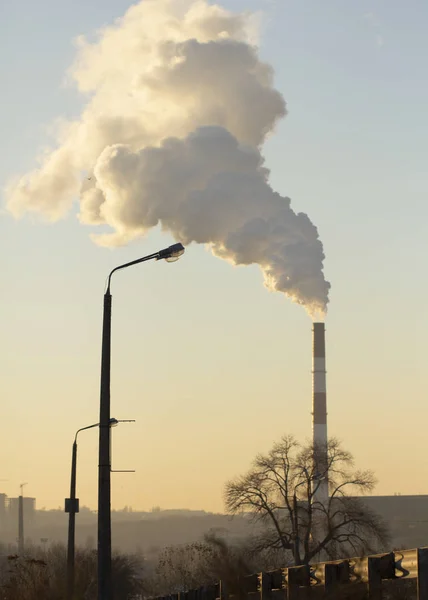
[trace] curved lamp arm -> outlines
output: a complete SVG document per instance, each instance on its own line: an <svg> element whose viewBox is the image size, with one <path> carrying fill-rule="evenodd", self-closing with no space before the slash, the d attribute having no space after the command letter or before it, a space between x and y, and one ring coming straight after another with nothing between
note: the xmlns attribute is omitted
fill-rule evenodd
<svg viewBox="0 0 428 600"><path fill-rule="evenodd" d="M155 259L156 260L161 260L172 261L176 260L184 253L185 249L181 243L177 243L170 246L169 247L146 256L115 267L110 273L107 280L107 287L106 291L107 295L110 292L111 278L114 273L119 270L144 262Z"/></svg>

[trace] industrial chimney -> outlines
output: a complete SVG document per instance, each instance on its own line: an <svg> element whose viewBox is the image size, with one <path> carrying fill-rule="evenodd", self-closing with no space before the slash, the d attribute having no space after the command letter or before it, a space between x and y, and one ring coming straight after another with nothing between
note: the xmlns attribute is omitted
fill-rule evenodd
<svg viewBox="0 0 428 600"><path fill-rule="evenodd" d="M315 451L315 473L320 479L314 481L314 488L316 491L316 499L322 502L327 500L328 496L328 479L326 470L328 465L327 446L327 418L326 395L326 371L325 348L325 325L321 322L317 322L313 324L313 410L312 414L313 420L313 443Z"/></svg>

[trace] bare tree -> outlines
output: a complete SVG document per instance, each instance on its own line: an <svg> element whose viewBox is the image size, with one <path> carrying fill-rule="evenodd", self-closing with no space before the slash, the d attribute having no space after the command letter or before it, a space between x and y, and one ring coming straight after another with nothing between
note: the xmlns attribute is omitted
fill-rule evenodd
<svg viewBox="0 0 428 600"><path fill-rule="evenodd" d="M327 451L328 459L323 471L319 472L319 461L315 460L317 449L312 445L301 445L291 436L285 436L267 455L257 455L252 467L246 474L228 482L225 487L225 504L229 514L248 513L260 526L254 538L254 550L282 549L286 563L300 566L320 557L329 559L378 551L389 543L389 532L382 518L368 508L359 495L372 491L376 482L373 472L356 470L352 455L343 449L336 439L329 440ZM318 493L321 483L328 475L329 497L321 501Z"/></svg>

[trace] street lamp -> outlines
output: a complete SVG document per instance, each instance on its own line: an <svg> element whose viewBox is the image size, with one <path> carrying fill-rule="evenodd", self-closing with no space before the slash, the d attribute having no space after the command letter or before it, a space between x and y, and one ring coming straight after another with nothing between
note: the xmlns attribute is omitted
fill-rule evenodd
<svg viewBox="0 0 428 600"><path fill-rule="evenodd" d="M65 512L69 514L68 540L67 555L67 600L72 600L74 591L74 577L75 555L75 516L79 511L79 500L76 496L76 479L77 457L77 436L82 431L98 427L100 423L97 423L81 428L76 432L72 448L71 480L70 483L70 497L65 499ZM110 428L118 425L119 421L114 418L110 418Z"/></svg>
<svg viewBox="0 0 428 600"><path fill-rule="evenodd" d="M111 581L111 474L110 451L110 383L111 349L111 307L112 299L110 291L111 279L114 272L146 261L164 259L169 262L175 261L184 253L185 249L181 242L152 254L121 265L113 269L108 276L106 291L104 295L102 340L101 371L100 400L99 455L98 500L98 600L112 600Z"/></svg>

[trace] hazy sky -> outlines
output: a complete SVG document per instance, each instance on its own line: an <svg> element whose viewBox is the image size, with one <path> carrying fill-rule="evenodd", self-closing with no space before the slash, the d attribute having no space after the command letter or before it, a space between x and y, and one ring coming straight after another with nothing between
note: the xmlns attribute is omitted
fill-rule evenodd
<svg viewBox="0 0 428 600"><path fill-rule="evenodd" d="M222 5L231 10L261 10L265 12L260 55L275 68L275 83L287 101L289 113L265 148L273 188L291 197L295 209L307 212L318 227L326 252L325 273L332 286L327 331L329 434L340 437L362 468L373 468L379 479L377 493L428 493L428 466L424 451L427 418L426 341L428 330L426 259L428 248L426 232L428 97L426 73L428 5L421 0L362 0L355 2L340 0L225 0ZM137 420L114 429L113 468L136 469L136 473L113 475L113 507L131 505L136 509L184 507L221 511L223 482L246 469L256 452L264 451L285 432L306 439L311 433L311 321L302 308L263 287L261 272L255 267L235 268L214 257L201 246L191 245L177 264L151 263L118 274L113 284L112 417ZM154 231L144 239L117 250L96 247L74 215L53 225L31 216L15 222L5 211L0 220L2 251L0 357L3 406L0 452L0 488L11 496L18 494L21 481L29 482L25 493L36 497L38 507L59 507L68 494L71 446L76 429L98 421L102 294L110 268L171 243L171 238ZM50 142L49 129L55 118L77 116L84 101L73 88L64 86L64 76L75 55L74 37L92 32L123 14L130 4L123 0L24 1L18 4L4 3L0 9L1 145L0 176L2 187L13 174L33 169L38 152ZM81 503L96 508L97 476L97 431L82 432L79 443L78 493Z"/></svg>

